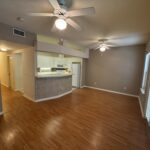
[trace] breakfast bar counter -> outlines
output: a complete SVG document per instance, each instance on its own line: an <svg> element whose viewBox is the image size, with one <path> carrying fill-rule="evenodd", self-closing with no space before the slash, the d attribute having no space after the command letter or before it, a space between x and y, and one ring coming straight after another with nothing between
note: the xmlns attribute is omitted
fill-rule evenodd
<svg viewBox="0 0 150 150"><path fill-rule="evenodd" d="M64 74L59 73L61 74L37 74L35 80L35 85L36 89L35 96L37 101L41 101L53 99L60 97L69 93L72 91L72 74L68 73Z"/></svg>
<svg viewBox="0 0 150 150"><path fill-rule="evenodd" d="M63 77L72 76L72 74L70 73L59 73L55 74L57 73L53 74L52 73L50 74L51 73L47 74L49 73L44 74L42 73L43 74L38 74L37 73L36 78L50 78Z"/></svg>

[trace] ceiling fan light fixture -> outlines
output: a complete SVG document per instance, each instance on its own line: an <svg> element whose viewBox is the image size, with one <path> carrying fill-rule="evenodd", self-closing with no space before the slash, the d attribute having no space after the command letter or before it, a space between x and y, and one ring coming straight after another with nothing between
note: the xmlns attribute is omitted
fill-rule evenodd
<svg viewBox="0 0 150 150"><path fill-rule="evenodd" d="M56 18L55 24L56 28L58 28L60 30L65 30L67 27L67 23L64 19L58 18L57 20Z"/></svg>
<svg viewBox="0 0 150 150"><path fill-rule="evenodd" d="M103 52L107 51L106 50L106 48L107 47L104 46L100 47L100 51Z"/></svg>

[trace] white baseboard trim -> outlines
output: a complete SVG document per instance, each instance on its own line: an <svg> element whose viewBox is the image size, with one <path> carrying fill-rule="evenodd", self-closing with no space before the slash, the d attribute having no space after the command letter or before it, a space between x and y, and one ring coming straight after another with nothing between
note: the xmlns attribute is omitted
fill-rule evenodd
<svg viewBox="0 0 150 150"><path fill-rule="evenodd" d="M72 93L72 90L71 90L67 92L56 96L50 97L39 99L38 99L34 102L39 102L51 100L59 98L69 94Z"/></svg>
<svg viewBox="0 0 150 150"><path fill-rule="evenodd" d="M110 90L99 88L94 87L90 86L84 86L84 87L93 89L107 92L112 93L123 95L127 96L134 97L138 98L138 95L134 95L120 92Z"/></svg>
<svg viewBox="0 0 150 150"><path fill-rule="evenodd" d="M0 115L3 115L4 113L5 112L0 112Z"/></svg>
<svg viewBox="0 0 150 150"><path fill-rule="evenodd" d="M84 85L79 88L85 88L87 86Z"/></svg>
<svg viewBox="0 0 150 150"><path fill-rule="evenodd" d="M140 107L142 117L145 118L143 109L140 98L139 96L138 99Z"/></svg>
<svg viewBox="0 0 150 150"><path fill-rule="evenodd" d="M23 97L24 97L29 100L33 102L36 102L34 99L24 94L23 93Z"/></svg>

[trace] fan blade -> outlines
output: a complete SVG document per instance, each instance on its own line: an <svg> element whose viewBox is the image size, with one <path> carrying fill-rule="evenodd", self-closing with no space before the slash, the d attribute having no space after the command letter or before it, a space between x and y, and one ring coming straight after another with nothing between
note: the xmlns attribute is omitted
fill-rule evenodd
<svg viewBox="0 0 150 150"><path fill-rule="evenodd" d="M76 30L81 31L81 27L74 21L72 19L68 18L66 21L69 25L76 29Z"/></svg>
<svg viewBox="0 0 150 150"><path fill-rule="evenodd" d="M108 47L114 47L114 45L111 45L107 44Z"/></svg>
<svg viewBox="0 0 150 150"><path fill-rule="evenodd" d="M33 16L46 17L51 17L56 16L52 13L31 13L28 15Z"/></svg>
<svg viewBox="0 0 150 150"><path fill-rule="evenodd" d="M89 49L94 50L96 50L100 48L100 46L90 46Z"/></svg>
<svg viewBox="0 0 150 150"><path fill-rule="evenodd" d="M61 9L61 8L57 0L49 0L50 4L54 7L53 8L58 10Z"/></svg>
<svg viewBox="0 0 150 150"><path fill-rule="evenodd" d="M91 15L95 14L95 8L94 7L90 7L88 8L84 8L77 10L68 11L66 14L68 17L74 17L87 15Z"/></svg>
<svg viewBox="0 0 150 150"><path fill-rule="evenodd" d="M95 50L99 48L100 48L100 44L98 43L95 44L90 46L89 45L89 49L95 49Z"/></svg>
<svg viewBox="0 0 150 150"><path fill-rule="evenodd" d="M109 47L114 47L116 45L105 44Z"/></svg>
<svg viewBox="0 0 150 150"><path fill-rule="evenodd" d="M100 46L99 46L95 48L93 49L95 50L100 49Z"/></svg>

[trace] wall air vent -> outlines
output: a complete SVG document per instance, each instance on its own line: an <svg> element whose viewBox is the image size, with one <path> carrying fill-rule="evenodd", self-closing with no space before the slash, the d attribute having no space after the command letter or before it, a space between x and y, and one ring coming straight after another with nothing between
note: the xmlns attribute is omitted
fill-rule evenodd
<svg viewBox="0 0 150 150"><path fill-rule="evenodd" d="M23 37L25 37L25 32L22 30L15 28L13 28L13 35Z"/></svg>

